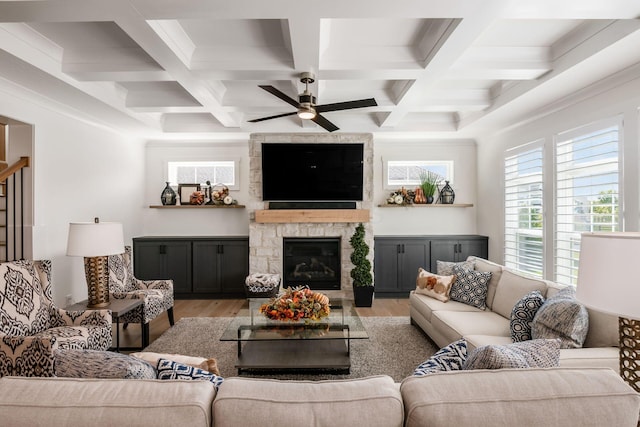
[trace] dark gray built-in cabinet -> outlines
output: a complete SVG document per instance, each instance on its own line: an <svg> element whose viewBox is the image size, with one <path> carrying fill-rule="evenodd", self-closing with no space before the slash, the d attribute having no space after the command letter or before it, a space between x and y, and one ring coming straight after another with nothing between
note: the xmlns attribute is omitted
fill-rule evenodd
<svg viewBox="0 0 640 427"><path fill-rule="evenodd" d="M176 298L244 297L244 282L249 270L249 248L248 237L140 237L133 239L134 261L134 275L142 280L169 279L174 280L174 294Z"/></svg>
<svg viewBox="0 0 640 427"><path fill-rule="evenodd" d="M435 273L437 260L459 262L472 255L488 259L488 237L476 235L453 235L439 236L387 236L374 238L374 261L375 295L382 297L396 297L407 296L411 290L415 289L418 269L422 268Z"/></svg>

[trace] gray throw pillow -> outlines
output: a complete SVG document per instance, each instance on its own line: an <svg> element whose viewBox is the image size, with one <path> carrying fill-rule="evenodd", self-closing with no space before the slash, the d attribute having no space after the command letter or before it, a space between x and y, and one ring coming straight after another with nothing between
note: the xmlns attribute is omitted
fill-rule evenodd
<svg viewBox="0 0 640 427"><path fill-rule="evenodd" d="M556 339L539 339L515 343L507 345L489 345L480 347L473 351L469 354L465 363L462 369L495 369L518 368L530 368L537 367L542 368L555 367L559 365L560 349L560 340Z"/></svg>
<svg viewBox="0 0 640 427"><path fill-rule="evenodd" d="M537 312L543 304L545 300L540 291L535 290L530 292L520 299L513 307L510 318L510 330L512 341L515 342L527 341L532 339L532 322Z"/></svg>
<svg viewBox="0 0 640 427"><path fill-rule="evenodd" d="M466 270L456 264L453 268L453 272L456 276L456 279L450 290L450 299L459 302L476 307L482 310L486 310L486 301L488 286L492 273L488 272L483 272L472 270Z"/></svg>
<svg viewBox="0 0 640 427"><path fill-rule="evenodd" d="M436 269L438 275L447 276L455 274L453 271L453 267L457 265L465 270L475 270L475 262L471 261L455 262L442 261L438 260L436 261L437 271Z"/></svg>
<svg viewBox="0 0 640 427"><path fill-rule="evenodd" d="M559 338L561 341L561 348L582 348L587 335L589 326L589 321L588 312L585 306L575 299L575 287L568 286L553 296L546 300L537 312L532 323L532 339L542 339Z"/></svg>
<svg viewBox="0 0 640 427"><path fill-rule="evenodd" d="M442 348L420 365L414 370L413 376L422 376L442 371L461 370L464 363L467 357L467 345L466 340L463 338Z"/></svg>
<svg viewBox="0 0 640 427"><path fill-rule="evenodd" d="M56 351L54 357L54 371L56 376L60 377L83 378L139 379L156 379L156 368L144 360L129 355L108 351L86 350L65 350Z"/></svg>

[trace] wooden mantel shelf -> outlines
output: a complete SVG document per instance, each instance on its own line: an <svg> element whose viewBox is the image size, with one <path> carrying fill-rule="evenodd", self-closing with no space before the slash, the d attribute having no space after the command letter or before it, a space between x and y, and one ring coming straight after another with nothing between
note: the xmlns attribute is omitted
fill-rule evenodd
<svg viewBox="0 0 640 427"><path fill-rule="evenodd" d="M370 222L370 211L366 209L327 209L297 210L274 209L272 210L255 210L255 223L349 223Z"/></svg>

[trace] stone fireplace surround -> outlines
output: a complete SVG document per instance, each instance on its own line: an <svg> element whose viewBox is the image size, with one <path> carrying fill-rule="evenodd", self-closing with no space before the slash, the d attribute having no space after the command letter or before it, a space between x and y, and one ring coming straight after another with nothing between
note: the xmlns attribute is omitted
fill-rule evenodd
<svg viewBox="0 0 640 427"><path fill-rule="evenodd" d="M319 133L309 134L273 133L265 134L250 134L249 145L250 169L249 199L246 205L250 215L249 236L250 256L249 261L250 273L276 273L282 275L283 261L283 237L335 237L341 239L341 291L323 291L331 297L352 298L352 280L349 274L353 266L350 260L352 249L349 241L359 223L347 222L312 222L274 223L256 222L255 215L256 210L268 209L268 202L262 201L261 164L262 164L261 149L263 143L364 143L363 200L356 203L356 209L366 209L370 211L372 207L373 186L373 138L371 134L347 133L341 134ZM368 256L373 266L373 234L371 222L363 222L365 229L365 240L371 249Z"/></svg>

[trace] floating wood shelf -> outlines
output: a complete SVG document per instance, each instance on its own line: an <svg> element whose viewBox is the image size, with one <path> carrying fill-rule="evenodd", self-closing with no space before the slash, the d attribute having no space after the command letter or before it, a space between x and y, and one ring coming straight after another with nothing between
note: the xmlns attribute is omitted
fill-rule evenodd
<svg viewBox="0 0 640 427"><path fill-rule="evenodd" d="M234 208L238 209L245 208L245 205L241 205L235 204L237 205L150 205L149 208L160 209L190 209L197 208L195 209L211 208L216 209L220 208L225 209Z"/></svg>
<svg viewBox="0 0 640 427"><path fill-rule="evenodd" d="M370 211L366 209L336 209L296 210L275 209L273 210L255 210L255 222L260 223L347 223L370 222Z"/></svg>
<svg viewBox="0 0 640 427"><path fill-rule="evenodd" d="M444 207L442 208L451 207L459 207L457 208L473 207L473 204L411 204L407 205L389 204L382 204L377 207L388 207L392 208L405 207L422 207L433 208Z"/></svg>

